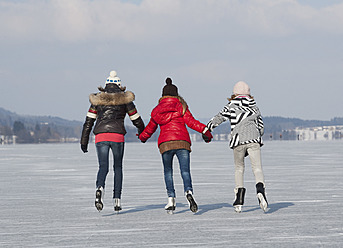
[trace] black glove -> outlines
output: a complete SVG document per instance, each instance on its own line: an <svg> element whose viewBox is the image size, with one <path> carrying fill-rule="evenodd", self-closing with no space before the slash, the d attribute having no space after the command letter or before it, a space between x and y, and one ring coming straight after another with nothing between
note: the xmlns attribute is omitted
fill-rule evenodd
<svg viewBox="0 0 343 248"><path fill-rule="evenodd" d="M208 143L212 140L213 137L210 131L208 129L206 132L202 134L202 137L205 142Z"/></svg>
<svg viewBox="0 0 343 248"><path fill-rule="evenodd" d="M205 142L208 143L210 142L210 139L204 134L202 134L202 137Z"/></svg>
<svg viewBox="0 0 343 248"><path fill-rule="evenodd" d="M87 147L88 147L87 143L86 145L81 144L81 150L85 153L89 152L88 151Z"/></svg>

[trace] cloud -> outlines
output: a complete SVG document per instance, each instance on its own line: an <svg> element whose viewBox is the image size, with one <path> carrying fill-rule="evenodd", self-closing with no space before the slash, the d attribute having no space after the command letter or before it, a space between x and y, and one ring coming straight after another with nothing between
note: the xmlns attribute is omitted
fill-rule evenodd
<svg viewBox="0 0 343 248"><path fill-rule="evenodd" d="M30 0L26 1L0 1L0 32L5 35L7 41L51 41L58 40L64 42L100 41L107 40L130 42L153 42L157 38L164 40L186 38L190 32L197 37L230 32L233 35L257 35L280 36L296 34L305 30L339 34L343 34L343 4L338 4L320 9L300 4L294 0L251 0L243 1L209 0L200 2L195 0L143 0L140 4L136 4L120 1L63 0L45 1Z"/></svg>
<svg viewBox="0 0 343 248"><path fill-rule="evenodd" d="M228 81L232 76L230 75L239 75L243 76L247 73L242 68L238 67L231 63L227 61L223 60L210 60L208 61L201 61L179 68L178 72L181 78L189 77L192 81L194 85L195 86L200 84L210 88Z"/></svg>
<svg viewBox="0 0 343 248"><path fill-rule="evenodd" d="M337 54L342 50L343 16L343 4L312 5L316 0L165 0L112 0L0 0L0 40L2 59L0 67L1 82L6 86L6 93L0 100L1 106L19 113L36 111L37 114L68 115L68 118L84 118L84 105L88 105L87 95L103 83L110 70L117 70L125 85L137 95L136 101L143 116L150 116L148 112L156 103L166 76L171 76L180 89L181 94L186 97L194 112L204 116L212 115L214 106L219 109L231 91L232 84L240 80L248 81L265 114L272 114L296 116L309 115L309 111L304 112L298 105L308 109L315 108L317 113L325 114L325 118L333 117L333 105L339 106L342 72L342 60ZM323 89L318 86L325 84L336 90L330 94L330 101L315 105L301 97L293 99L295 93L321 99ZM42 84L46 90L41 94ZM27 99L28 94L34 100ZM65 100L61 102L61 94Z"/></svg>

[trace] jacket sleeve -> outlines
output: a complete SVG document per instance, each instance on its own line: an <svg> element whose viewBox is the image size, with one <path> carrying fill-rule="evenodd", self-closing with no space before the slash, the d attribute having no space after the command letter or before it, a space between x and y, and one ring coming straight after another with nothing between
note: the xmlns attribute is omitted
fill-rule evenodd
<svg viewBox="0 0 343 248"><path fill-rule="evenodd" d="M86 119L83 125L83 126L80 143L83 145L87 145L89 141L89 136L92 129L94 123L97 117L97 112L96 108L92 105L91 105L87 113Z"/></svg>
<svg viewBox="0 0 343 248"><path fill-rule="evenodd" d="M153 134L156 130L158 126L158 124L152 119L154 118L151 118L148 124L143 131L139 136L139 138L141 141L145 141L149 139Z"/></svg>
<svg viewBox="0 0 343 248"><path fill-rule="evenodd" d="M140 115L139 115L137 110L133 102L127 104L127 112L129 116L129 117L133 124L137 129L138 130L138 134L142 133L145 127L145 125Z"/></svg>
<svg viewBox="0 0 343 248"><path fill-rule="evenodd" d="M226 121L230 118L231 114L235 112L231 109L230 110L229 104L225 106L224 107L224 108L208 122L207 126L210 131L212 132L214 128L215 128L221 124L222 123Z"/></svg>
<svg viewBox="0 0 343 248"><path fill-rule="evenodd" d="M259 128L260 134L262 137L264 134L264 125L263 120L261 116L259 116L257 120L258 130Z"/></svg>
<svg viewBox="0 0 343 248"><path fill-rule="evenodd" d="M184 120L187 126L192 129L200 133L202 133L206 127L206 125L195 119L191 113L188 108L187 109L183 117Z"/></svg>

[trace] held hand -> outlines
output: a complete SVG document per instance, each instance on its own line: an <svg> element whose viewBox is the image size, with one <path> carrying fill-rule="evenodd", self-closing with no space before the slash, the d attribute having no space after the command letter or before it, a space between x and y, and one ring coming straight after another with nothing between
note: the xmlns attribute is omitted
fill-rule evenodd
<svg viewBox="0 0 343 248"><path fill-rule="evenodd" d="M141 135L136 134L142 143L144 143L148 140L146 139L144 139Z"/></svg>
<svg viewBox="0 0 343 248"><path fill-rule="evenodd" d="M85 145L81 144L81 150L85 153L89 152L88 151L88 148L87 150L88 146L89 145Z"/></svg>
<svg viewBox="0 0 343 248"><path fill-rule="evenodd" d="M207 129L202 135L203 140L207 143L211 142L211 141L213 137L210 131Z"/></svg>

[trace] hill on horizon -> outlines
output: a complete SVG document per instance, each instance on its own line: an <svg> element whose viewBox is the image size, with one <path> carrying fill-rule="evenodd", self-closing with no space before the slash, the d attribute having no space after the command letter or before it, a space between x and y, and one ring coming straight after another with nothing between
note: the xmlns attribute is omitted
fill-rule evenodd
<svg viewBox="0 0 343 248"><path fill-rule="evenodd" d="M22 120L30 124L36 124L37 122L42 123L46 123L51 122L57 125L65 125L67 124L72 126L77 125L83 124L83 121L71 120L65 119L61 117L55 116L45 116L23 115L15 113L0 107L0 125L5 126L12 126L14 121ZM287 127L289 126L293 128L296 127L310 127L314 126L335 125L343 125L343 117L334 117L330 120L306 120L298 118L293 117L271 116L263 116L263 120L268 122L275 123L283 123L282 126ZM210 119L203 118L199 118L200 121L206 124ZM146 124L150 119L145 119Z"/></svg>
<svg viewBox="0 0 343 248"><path fill-rule="evenodd" d="M62 119L64 118L53 116L42 116L24 115L20 115L0 107L0 125L5 126L12 126L15 120L16 121L22 121L28 124L32 124L34 125L38 123L53 123L57 125L61 125L72 126L83 124L82 123L81 121Z"/></svg>
<svg viewBox="0 0 343 248"><path fill-rule="evenodd" d="M16 142L19 143L42 143L65 142L75 142L80 136L82 126L82 122L78 121L71 121L59 117L47 116L41 116L19 115L0 107L0 135L5 136L5 138L1 138L1 143L5 142L13 142L13 135L17 135Z"/></svg>
<svg viewBox="0 0 343 248"><path fill-rule="evenodd" d="M73 121L53 116L42 116L20 115L0 107L0 135L9 135L9 132L11 132L16 121L22 123L29 132L40 131L40 127L44 128L49 127L49 132L54 131L61 137L70 137L79 138L82 128L83 122L73 120ZM265 135L276 136L285 131L293 130L297 127L311 127L324 126L343 125L343 117L335 117L328 121L318 120L303 120L299 118L290 118L278 116L265 116L263 119L265 127ZM137 132L134 126L128 121L124 122L127 130L126 141L137 141L136 132ZM226 122L215 128L213 132L215 134L228 134L230 129L230 122ZM201 118L200 121L206 124L210 119ZM144 120L146 126L149 120L149 118L148 120ZM190 129L190 133L194 133L196 132ZM155 137L151 140L154 140L158 137Z"/></svg>

